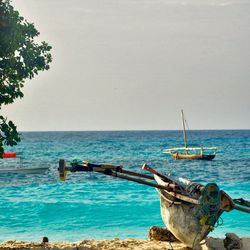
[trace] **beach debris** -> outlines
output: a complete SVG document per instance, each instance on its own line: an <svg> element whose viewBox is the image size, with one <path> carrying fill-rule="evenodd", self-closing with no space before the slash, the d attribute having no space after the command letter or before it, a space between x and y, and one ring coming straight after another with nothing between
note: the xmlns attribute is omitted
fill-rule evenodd
<svg viewBox="0 0 250 250"><path fill-rule="evenodd" d="M225 234L226 238L223 240L224 246L227 250L237 249L241 249L243 246L241 239L235 234L233 233L227 233Z"/></svg>
<svg viewBox="0 0 250 250"><path fill-rule="evenodd" d="M178 241L174 235L166 228L156 227L158 226L153 226L149 229L148 236L150 240L161 241L167 241L174 242Z"/></svg>

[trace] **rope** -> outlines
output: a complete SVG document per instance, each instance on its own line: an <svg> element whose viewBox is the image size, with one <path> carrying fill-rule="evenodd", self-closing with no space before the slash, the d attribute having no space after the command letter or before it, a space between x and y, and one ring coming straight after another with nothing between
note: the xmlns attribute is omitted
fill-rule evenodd
<svg viewBox="0 0 250 250"><path fill-rule="evenodd" d="M213 230L215 224L217 223L220 216L219 204L221 194L219 191L214 193L215 194L209 194L208 187L214 184L208 184L204 189L199 200L200 205L197 207L196 214L197 219L199 219L201 225L207 225L211 227L210 231L211 230ZM218 226L221 224L219 223L216 225Z"/></svg>
<svg viewBox="0 0 250 250"><path fill-rule="evenodd" d="M223 225L224 223L223 219L221 218L223 217L219 217L219 218L216 223L215 228L216 228ZM221 222L219 222L220 219Z"/></svg>
<svg viewBox="0 0 250 250"><path fill-rule="evenodd" d="M191 140L192 142L193 137L193 133L192 135L190 127L186 118L186 116L187 115L183 114L184 118L184 121L187 127L188 131L189 137Z"/></svg>

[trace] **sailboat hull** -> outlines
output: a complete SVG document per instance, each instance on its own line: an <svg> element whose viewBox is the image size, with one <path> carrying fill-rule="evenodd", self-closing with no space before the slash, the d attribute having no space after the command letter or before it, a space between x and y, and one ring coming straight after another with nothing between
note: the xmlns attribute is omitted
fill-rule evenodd
<svg viewBox="0 0 250 250"><path fill-rule="evenodd" d="M187 154L175 152L170 152L171 156L175 159L182 159L199 160L211 160L215 158L215 154Z"/></svg>

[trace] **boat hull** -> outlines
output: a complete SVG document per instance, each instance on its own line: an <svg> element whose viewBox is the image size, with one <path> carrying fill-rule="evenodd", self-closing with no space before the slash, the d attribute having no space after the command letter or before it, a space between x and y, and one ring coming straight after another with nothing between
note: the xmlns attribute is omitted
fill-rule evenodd
<svg viewBox="0 0 250 250"><path fill-rule="evenodd" d="M195 208L196 207L182 204L178 205L174 204L171 206L172 203L168 202L161 196L160 201L161 213L162 219L164 223L168 229L177 239L184 243L187 247L193 248L203 240L208 234L211 230L211 226L207 225L201 225L199 221L195 216Z"/></svg>
<svg viewBox="0 0 250 250"><path fill-rule="evenodd" d="M175 152L170 152L171 156L175 159L181 159L198 160L211 160L215 158L215 154L187 154Z"/></svg>
<svg viewBox="0 0 250 250"><path fill-rule="evenodd" d="M160 202L161 214L163 221L167 228L174 236L188 247L195 249L199 244L209 233L213 228L219 217L223 212L220 208L221 204L221 192L216 184L209 184L203 188L205 189L200 196L196 203L188 202L180 198L179 199L171 192L165 191L167 190L158 189L160 196ZM157 177L154 177L159 185L164 185L164 181Z"/></svg>
<svg viewBox="0 0 250 250"><path fill-rule="evenodd" d="M31 167L27 168L18 168L0 169L0 174L9 173L26 174L41 174L46 172L49 168L50 167Z"/></svg>

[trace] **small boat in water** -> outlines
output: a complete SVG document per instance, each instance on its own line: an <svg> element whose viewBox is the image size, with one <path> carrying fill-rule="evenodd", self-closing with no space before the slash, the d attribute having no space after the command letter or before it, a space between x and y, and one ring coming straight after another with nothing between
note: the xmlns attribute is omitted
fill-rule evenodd
<svg viewBox="0 0 250 250"><path fill-rule="evenodd" d="M99 165L86 162L78 162L74 161L68 166L65 160L59 160L59 176L62 181L66 181L67 172L95 172L135 182L156 188L160 196L161 215L164 222L169 231L180 241L184 243L188 247L195 249L204 238L213 230L215 225L224 211L230 212L234 209L244 212L250 213L250 203L242 199L233 199L223 191L214 183L209 183L205 186L198 183L194 183L182 178L174 179L167 176L163 175L150 167L146 164L143 165L143 169L151 173L151 175L139 173L123 169L123 166L105 165Z"/></svg>
<svg viewBox="0 0 250 250"><path fill-rule="evenodd" d="M41 174L46 172L49 168L50 167L44 166L40 166L26 167L22 166L23 164L19 165L21 166L15 167L4 167L0 168L0 174L10 173L21 174ZM16 152L4 152L1 156L0 158L6 159L7 158L16 158L17 155Z"/></svg>
<svg viewBox="0 0 250 250"><path fill-rule="evenodd" d="M179 147L181 148L177 148L167 149L162 152L165 153L170 154L173 158L178 160L182 159L193 160L211 160L215 158L215 155L216 147L197 147L193 148ZM214 153L210 154L204 154L204 150L214 150ZM197 151L196 152L196 153L193 152ZM198 151L200 152L197 152Z"/></svg>
<svg viewBox="0 0 250 250"><path fill-rule="evenodd" d="M202 147L204 146L196 147L188 147L187 140L186 129L184 115L183 110L181 110L182 121L183 129L184 143L184 147L178 147L166 149L162 152L165 153L170 154L173 158L179 160L179 159L196 160L211 160L215 158L216 152L217 147Z"/></svg>

